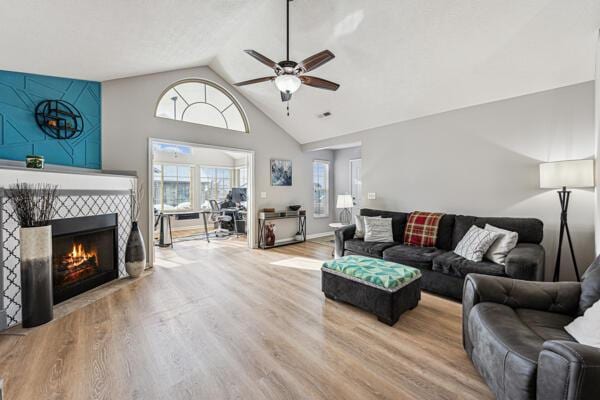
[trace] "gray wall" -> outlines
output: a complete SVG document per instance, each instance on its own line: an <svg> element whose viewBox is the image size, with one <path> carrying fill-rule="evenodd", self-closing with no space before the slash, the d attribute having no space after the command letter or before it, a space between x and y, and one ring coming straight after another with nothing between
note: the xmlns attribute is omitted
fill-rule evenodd
<svg viewBox="0 0 600 400"><path fill-rule="evenodd" d="M102 86L103 164L104 169L125 170L136 170L141 182L148 183L148 138L154 138L255 150L255 181L256 209L271 206L281 209L290 204L302 204L307 210L308 218L307 225L309 234L328 232L331 218L312 218L312 159L333 160L333 152L328 150L307 153L303 153L300 145L282 129L206 66L103 82ZM217 83L233 93L247 114L250 126L250 135L222 129L154 117L156 104L163 90L173 83L184 78L203 78ZM293 161L293 187L271 187L270 182L270 158L289 159ZM295 232L295 224L290 220L282 223L276 232L278 238L291 237ZM143 203L141 226L145 235L148 230L147 202ZM267 199L260 199L259 192L267 192Z"/></svg>
<svg viewBox="0 0 600 400"><path fill-rule="evenodd" d="M553 270L559 220L559 203L555 191L539 189L539 162L567 159L593 158L595 153L594 122L594 82L589 82L567 87L453 111L395 124L337 138L303 145L305 149L318 148L341 143L362 142L363 206L393 210L426 210L487 216L523 216L540 218L545 223L545 238L543 242L548 254L546 276ZM569 221L580 268L585 269L594 258L594 191L574 189L569 210ZM563 278L573 277L567 252L563 252ZM367 192L376 192L377 200L366 200Z"/></svg>
<svg viewBox="0 0 600 400"><path fill-rule="evenodd" d="M350 180L349 161L353 159L361 159L361 147L352 147L344 149L334 150L334 156L335 160L334 165L334 186L333 191L334 195L333 199L334 205L338 195L343 194L350 194ZM335 220L339 221L339 214L340 210L336 210Z"/></svg>

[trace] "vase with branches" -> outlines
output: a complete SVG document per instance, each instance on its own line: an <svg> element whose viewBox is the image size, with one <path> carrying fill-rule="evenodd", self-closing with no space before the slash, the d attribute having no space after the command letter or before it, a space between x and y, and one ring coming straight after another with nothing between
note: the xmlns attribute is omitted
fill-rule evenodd
<svg viewBox="0 0 600 400"><path fill-rule="evenodd" d="M22 317L22 326L26 328L41 325L53 319L52 253L52 240L51 221L55 213L54 204L57 194L57 185L17 183L9 186L5 193L13 209L20 228L19 232L20 246L21 295Z"/></svg>
<svg viewBox="0 0 600 400"><path fill-rule="evenodd" d="M141 202L143 198L143 184L132 178L130 194L131 208L131 212L132 224L126 247L125 262L126 271L131 277L136 278L141 275L146 266L146 257L144 240L139 227L138 222L141 212Z"/></svg>

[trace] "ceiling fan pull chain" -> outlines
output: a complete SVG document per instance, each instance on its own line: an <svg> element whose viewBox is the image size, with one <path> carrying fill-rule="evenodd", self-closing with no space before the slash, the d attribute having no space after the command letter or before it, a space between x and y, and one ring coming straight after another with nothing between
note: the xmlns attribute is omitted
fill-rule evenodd
<svg viewBox="0 0 600 400"><path fill-rule="evenodd" d="M286 102L287 106L287 115L289 118L290 113L289 115L289 105L290 101L289 100Z"/></svg>

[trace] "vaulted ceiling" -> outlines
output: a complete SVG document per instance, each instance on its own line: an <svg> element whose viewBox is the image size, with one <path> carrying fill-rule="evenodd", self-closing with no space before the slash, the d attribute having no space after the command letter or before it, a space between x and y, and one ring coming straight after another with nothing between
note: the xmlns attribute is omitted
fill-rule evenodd
<svg viewBox="0 0 600 400"><path fill-rule="evenodd" d="M290 117L286 117L285 108L272 82L240 88L240 92L300 142L304 143L463 107L573 84L594 79L595 49L600 23L600 0L295 0L291 5L291 58L298 61L323 49L331 49L337 59L310 73L342 85L336 93L302 86L290 104ZM102 0L3 0L0 4L0 69L21 71L94 80L104 80L207 64L230 83L269 75L273 72L244 53L243 49L254 49L276 61L284 59L284 0ZM333 114L327 118L317 118L325 110Z"/></svg>

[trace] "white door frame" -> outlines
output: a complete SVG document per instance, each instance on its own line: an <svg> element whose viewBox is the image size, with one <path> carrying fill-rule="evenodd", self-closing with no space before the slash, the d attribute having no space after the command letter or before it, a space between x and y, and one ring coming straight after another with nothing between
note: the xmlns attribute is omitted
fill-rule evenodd
<svg viewBox="0 0 600 400"><path fill-rule="evenodd" d="M246 227L247 231L248 245L251 249L255 247L256 239L256 233L254 228L256 196L255 189L255 154L254 150L231 147L211 145L201 143L162 139L150 137L148 140L148 177L147 182L148 221L149 220L147 236L150 240L150 252L148 261L151 266L154 262L154 245L153 241L154 233L154 215L152 198L153 178L153 161L152 157L153 151L153 142L170 143L178 145L182 145L246 153L248 157L248 190L250 193L248 200Z"/></svg>
<svg viewBox="0 0 600 400"><path fill-rule="evenodd" d="M352 184L353 186L352 177L352 163L357 161L361 161L361 174L362 176L362 158L355 158L353 159L349 159L349 165L348 163L349 173L349 185L348 189L349 189L348 193L352 196ZM361 200L362 193L358 193L357 196L357 200L359 210L362 205L362 198ZM352 213L352 217L354 217L354 206L351 211ZM360 177L361 181L361 192L362 190L362 177Z"/></svg>

